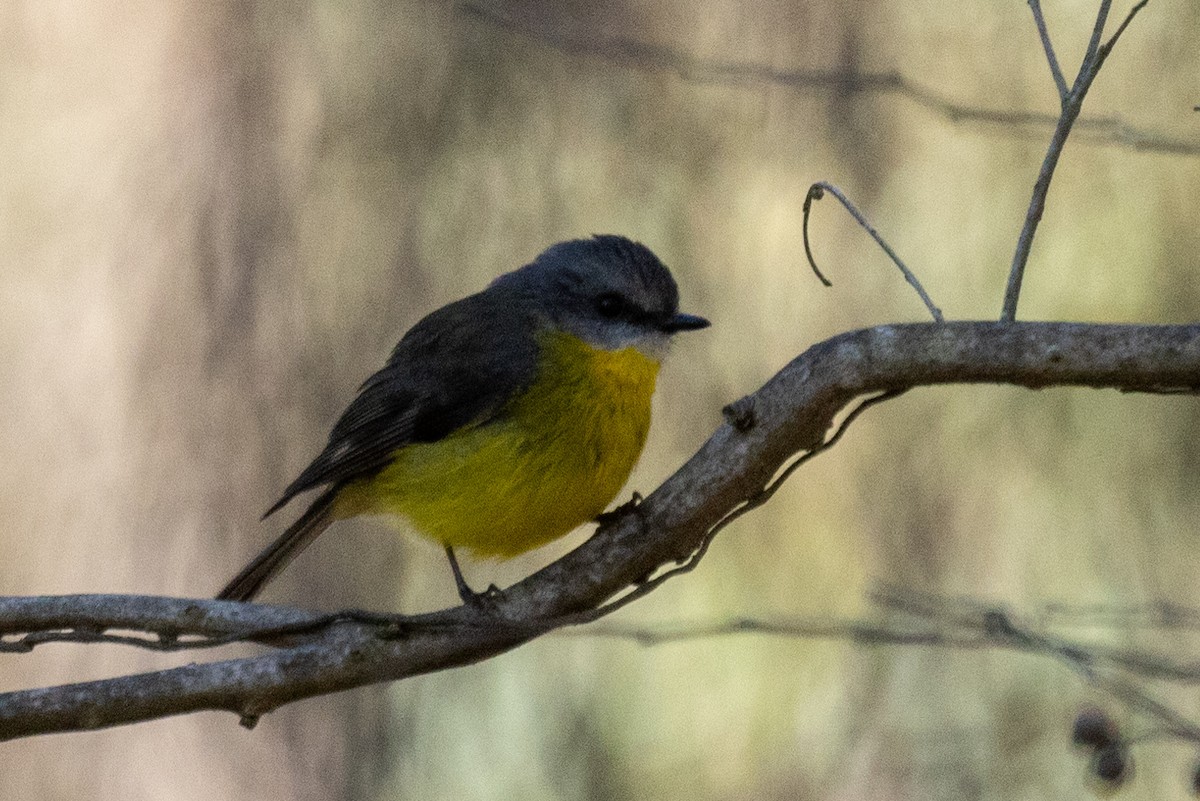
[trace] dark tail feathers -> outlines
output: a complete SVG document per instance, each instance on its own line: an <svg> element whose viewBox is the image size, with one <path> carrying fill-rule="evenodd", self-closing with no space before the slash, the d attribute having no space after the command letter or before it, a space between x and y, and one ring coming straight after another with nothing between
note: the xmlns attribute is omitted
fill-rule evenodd
<svg viewBox="0 0 1200 801"><path fill-rule="evenodd" d="M217 600L251 601L268 582L333 522L332 506L339 486L327 490L314 500L307 510L271 544L259 554L216 595Z"/></svg>

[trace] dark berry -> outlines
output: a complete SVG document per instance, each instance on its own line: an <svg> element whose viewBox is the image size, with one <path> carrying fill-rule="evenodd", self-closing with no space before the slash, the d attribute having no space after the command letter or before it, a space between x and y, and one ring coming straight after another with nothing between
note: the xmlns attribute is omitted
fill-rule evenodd
<svg viewBox="0 0 1200 801"><path fill-rule="evenodd" d="M1111 747L1119 741L1119 732L1115 722L1101 709L1094 707L1087 707L1080 711L1074 720L1072 731L1072 742L1077 746L1099 749Z"/></svg>
<svg viewBox="0 0 1200 801"><path fill-rule="evenodd" d="M1125 783L1130 777L1133 767L1132 757L1127 747L1121 743L1116 743L1096 750L1091 759L1090 768L1093 775L1111 789L1116 789Z"/></svg>

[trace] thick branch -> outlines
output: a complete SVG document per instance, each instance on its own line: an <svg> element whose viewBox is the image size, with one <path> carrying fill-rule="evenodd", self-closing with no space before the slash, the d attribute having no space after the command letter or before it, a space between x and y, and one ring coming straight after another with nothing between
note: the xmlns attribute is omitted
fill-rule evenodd
<svg viewBox="0 0 1200 801"><path fill-rule="evenodd" d="M249 721L289 701L376 682L397 679L483 660L575 619L570 616L596 607L669 563L687 558L721 519L756 495L795 453L818 446L840 411L855 398L868 393L950 383L1000 383L1027 387L1076 386L1150 392L1200 391L1200 325L1172 326L960 322L882 326L843 334L812 347L738 405L737 425L723 424L696 455L632 512L553 564L503 592L492 617L464 607L397 620L389 627L351 618L315 628L309 613L225 602L102 596L0 600L0 632L6 635L57 628L96 630L120 625L167 635L220 636L242 630L248 638L271 639L267 633L291 627L287 637L272 638L280 647L261 656L177 668L139 675L0 695L0 739L40 733L90 729L205 709L229 709Z"/></svg>

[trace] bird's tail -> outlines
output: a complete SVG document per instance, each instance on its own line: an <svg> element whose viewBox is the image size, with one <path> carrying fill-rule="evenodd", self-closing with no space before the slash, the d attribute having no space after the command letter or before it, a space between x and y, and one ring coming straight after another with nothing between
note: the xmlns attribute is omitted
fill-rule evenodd
<svg viewBox="0 0 1200 801"><path fill-rule="evenodd" d="M333 487L322 493L296 521L234 577L215 597L219 600L251 601L267 583L334 521L333 504L338 487Z"/></svg>

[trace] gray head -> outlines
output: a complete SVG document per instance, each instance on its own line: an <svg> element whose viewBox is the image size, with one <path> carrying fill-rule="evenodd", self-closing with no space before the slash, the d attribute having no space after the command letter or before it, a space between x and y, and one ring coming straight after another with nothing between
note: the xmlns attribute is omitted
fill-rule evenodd
<svg viewBox="0 0 1200 801"><path fill-rule="evenodd" d="M595 347L614 350L632 346L655 358L661 358L672 333L708 327L709 322L703 318L678 312L678 287L666 266L644 245L616 235L597 235L590 239L571 240L552 245L528 265L496 279L491 287L515 293L522 301L531 303L549 323L576 335Z"/></svg>

